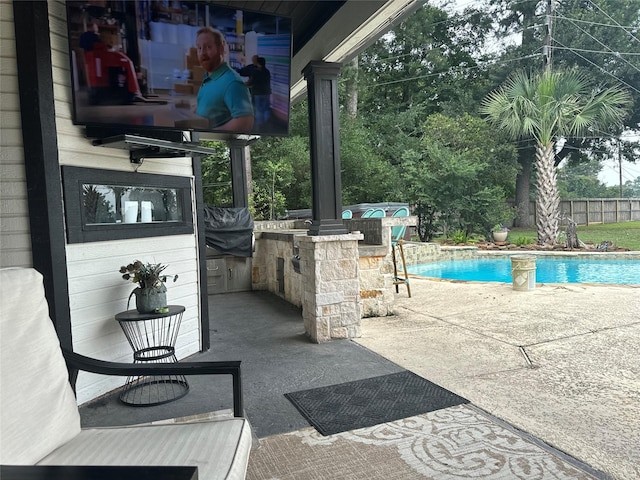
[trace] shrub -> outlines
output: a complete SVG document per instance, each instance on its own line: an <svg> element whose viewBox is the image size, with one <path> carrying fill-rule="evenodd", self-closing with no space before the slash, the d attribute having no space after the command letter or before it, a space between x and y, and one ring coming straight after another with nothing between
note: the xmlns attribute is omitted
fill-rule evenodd
<svg viewBox="0 0 640 480"><path fill-rule="evenodd" d="M529 245L534 243L536 242L532 239L526 236L518 236L513 242L514 244L518 246Z"/></svg>
<svg viewBox="0 0 640 480"><path fill-rule="evenodd" d="M451 240L452 242L457 244L462 243L467 243L468 239L468 237L467 233L463 230L456 230L451 236Z"/></svg>

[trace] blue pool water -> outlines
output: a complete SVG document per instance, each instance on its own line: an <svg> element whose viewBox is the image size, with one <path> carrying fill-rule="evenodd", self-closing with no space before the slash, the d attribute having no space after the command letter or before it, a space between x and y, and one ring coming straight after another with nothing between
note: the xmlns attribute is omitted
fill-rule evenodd
<svg viewBox="0 0 640 480"><path fill-rule="evenodd" d="M536 256L536 283L590 283L613 284L640 284L640 259L596 259ZM437 262L408 266L408 272L422 276L457 280L491 282L512 282L511 269L511 259L507 256L464 260L457 260Z"/></svg>

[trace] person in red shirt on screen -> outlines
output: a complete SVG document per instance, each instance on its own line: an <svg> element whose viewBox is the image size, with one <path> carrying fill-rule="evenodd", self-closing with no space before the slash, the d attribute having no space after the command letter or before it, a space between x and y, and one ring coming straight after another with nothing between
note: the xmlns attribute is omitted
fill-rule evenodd
<svg viewBox="0 0 640 480"><path fill-rule="evenodd" d="M141 92L133 63L125 53L112 50L104 43L99 35L99 25L92 21L88 26L88 30L79 37L79 45L84 51L87 74L87 81L90 87L95 88L117 86L122 88L126 87L130 95L130 102L146 102ZM114 79L109 69L113 69L118 73Z"/></svg>

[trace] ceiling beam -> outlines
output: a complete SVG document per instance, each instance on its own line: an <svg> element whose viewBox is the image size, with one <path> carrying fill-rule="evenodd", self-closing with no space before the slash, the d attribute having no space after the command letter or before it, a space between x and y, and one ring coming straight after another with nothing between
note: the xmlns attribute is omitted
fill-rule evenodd
<svg viewBox="0 0 640 480"><path fill-rule="evenodd" d="M425 3L424 0L405 0L373 1L349 0L324 25L309 42L294 55L291 65L291 99L292 103L299 101L306 92L306 83L302 76L302 70L312 61L321 61L343 63L349 61L373 43L394 26Z"/></svg>

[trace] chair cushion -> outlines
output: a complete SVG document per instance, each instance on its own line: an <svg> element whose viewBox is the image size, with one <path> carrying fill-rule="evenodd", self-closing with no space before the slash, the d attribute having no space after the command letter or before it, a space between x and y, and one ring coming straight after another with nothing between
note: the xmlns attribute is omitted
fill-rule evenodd
<svg viewBox="0 0 640 480"><path fill-rule="evenodd" d="M75 397L68 381L68 372L62 355L58 338L48 312L48 306L45 296L42 276L35 269L15 268L0 269L0 464L33 464L80 433L80 418Z"/></svg>
<svg viewBox="0 0 640 480"><path fill-rule="evenodd" d="M198 466L198 478L202 480L221 479L245 479L246 472L251 445L251 431L248 421L242 418L182 424L152 425L83 429L78 436L43 459L39 465L146 465L169 466Z"/></svg>

